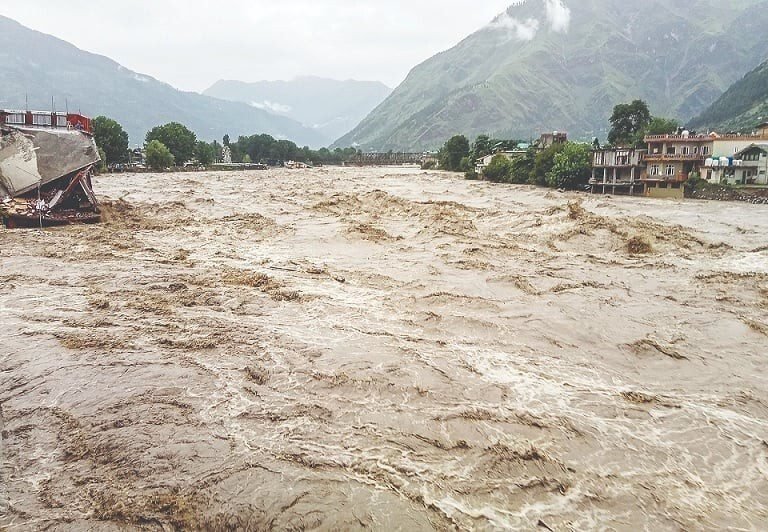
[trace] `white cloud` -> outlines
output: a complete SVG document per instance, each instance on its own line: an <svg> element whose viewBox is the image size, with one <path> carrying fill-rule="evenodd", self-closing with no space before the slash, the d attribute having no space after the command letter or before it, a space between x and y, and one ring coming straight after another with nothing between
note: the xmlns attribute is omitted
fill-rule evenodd
<svg viewBox="0 0 768 532"><path fill-rule="evenodd" d="M534 18L529 18L525 21L521 21L511 16L505 12L491 23L490 27L494 29L500 29L511 33L512 37L521 41L531 41L536 35L540 26L540 21Z"/></svg>
<svg viewBox="0 0 768 532"><path fill-rule="evenodd" d="M292 108L291 106L266 100L262 102L251 102L250 106L260 109L269 111L276 114L286 114L291 112Z"/></svg>
<svg viewBox="0 0 768 532"><path fill-rule="evenodd" d="M545 0L546 16L552 31L560 33L567 33L569 29L571 20L571 10L565 5L563 0Z"/></svg>

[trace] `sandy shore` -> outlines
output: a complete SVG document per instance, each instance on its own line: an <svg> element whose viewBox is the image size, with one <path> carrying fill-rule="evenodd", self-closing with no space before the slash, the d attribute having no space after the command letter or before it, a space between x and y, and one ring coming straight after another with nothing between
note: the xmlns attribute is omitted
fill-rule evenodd
<svg viewBox="0 0 768 532"><path fill-rule="evenodd" d="M105 225L36 231L0 231L0 529L217 529L426 530L475 529L758 530L768 521L768 205L598 197L465 181L453 175L406 169L325 169L302 171L102 176L94 187L109 203Z"/></svg>

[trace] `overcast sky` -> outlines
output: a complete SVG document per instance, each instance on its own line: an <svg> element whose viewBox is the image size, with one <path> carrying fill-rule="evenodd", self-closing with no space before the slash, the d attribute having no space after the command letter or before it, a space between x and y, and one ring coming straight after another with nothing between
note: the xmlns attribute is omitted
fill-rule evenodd
<svg viewBox="0 0 768 532"><path fill-rule="evenodd" d="M393 87L401 82L411 68L438 52L449 48L502 12L512 0L119 0L0 0L0 13L36 30L64 39L83 49L107 56L133 70L150 75L184 90L202 91L219 79L237 79L247 81L289 79L303 75L315 75L340 79L379 80Z"/></svg>

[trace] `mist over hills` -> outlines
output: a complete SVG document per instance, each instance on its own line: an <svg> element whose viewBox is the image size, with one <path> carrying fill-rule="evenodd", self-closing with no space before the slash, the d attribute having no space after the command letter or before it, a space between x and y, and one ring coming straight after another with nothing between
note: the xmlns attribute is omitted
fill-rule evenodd
<svg viewBox="0 0 768 532"><path fill-rule="evenodd" d="M768 56L768 3L764 0L644 0L529 0L511 5L504 13L454 47L435 56L414 68L404 82L354 130L337 141L338 146L354 145L375 151L432 149L457 132L472 135L487 133L504 137L527 138L545 130L567 130L573 138L606 137L607 120L614 104L640 97L648 101L654 114L679 118L683 121L701 112L724 92L730 85Z"/></svg>
<svg viewBox="0 0 768 532"><path fill-rule="evenodd" d="M278 115L287 117L317 131L325 139L325 143L329 144L350 131L393 91L381 82L348 80L340 81L315 77L301 77L290 81L265 81L250 83L239 81L221 80L205 91L206 95L230 101L242 102Z"/></svg>
<svg viewBox="0 0 768 532"><path fill-rule="evenodd" d="M53 97L57 110L79 110L90 116L105 115L118 120L130 135L132 144L141 144L147 131L157 125L173 121L184 123L205 140L221 139L225 133L233 137L266 132L278 138L287 138L299 144L319 147L327 143L320 133L293 120L241 103L226 101L195 93L180 91L151 77L134 72L105 57L84 51L60 39L29 29L8 18L0 16L0 108L24 108L27 97L31 109L50 110Z"/></svg>

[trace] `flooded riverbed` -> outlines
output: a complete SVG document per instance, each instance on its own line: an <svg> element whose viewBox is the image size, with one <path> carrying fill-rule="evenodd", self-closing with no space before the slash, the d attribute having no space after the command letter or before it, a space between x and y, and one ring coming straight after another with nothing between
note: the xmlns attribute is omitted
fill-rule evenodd
<svg viewBox="0 0 768 532"><path fill-rule="evenodd" d="M299 171L114 175L99 177L94 188L107 202L105 224L38 231L0 231L0 526L8 529L159 528L375 530L595 529L640 530L761 529L768 519L768 206L601 197L465 181L453 175L406 169L327 169Z"/></svg>

